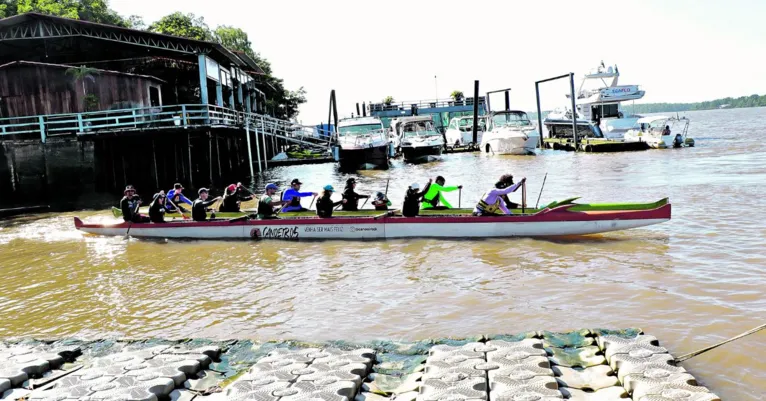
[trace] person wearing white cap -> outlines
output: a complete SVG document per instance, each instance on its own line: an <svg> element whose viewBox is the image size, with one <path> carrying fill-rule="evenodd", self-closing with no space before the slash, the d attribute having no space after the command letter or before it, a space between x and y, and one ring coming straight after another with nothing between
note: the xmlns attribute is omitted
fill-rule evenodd
<svg viewBox="0 0 766 401"><path fill-rule="evenodd" d="M430 178L423 191L419 191L420 187L417 182L411 184L406 192L402 208L402 215L406 217L413 217L418 216L420 208L420 204L424 195L427 193L431 185L432 181Z"/></svg>

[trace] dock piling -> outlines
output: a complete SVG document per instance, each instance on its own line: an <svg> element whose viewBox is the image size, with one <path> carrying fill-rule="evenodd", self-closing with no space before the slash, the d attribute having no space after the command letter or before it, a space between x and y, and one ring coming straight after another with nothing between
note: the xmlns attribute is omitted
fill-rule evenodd
<svg viewBox="0 0 766 401"><path fill-rule="evenodd" d="M479 93L479 80L474 80L474 88L473 111L473 143L478 145L478 109L479 101L478 103Z"/></svg>
<svg viewBox="0 0 766 401"><path fill-rule="evenodd" d="M539 137L539 147L543 148L543 127L541 113L540 97L539 90L539 81L535 83L536 98L537 114L538 125Z"/></svg>
<svg viewBox="0 0 766 401"><path fill-rule="evenodd" d="M245 128L247 143L248 157L251 180L253 176L254 178L253 160L251 146L250 136L249 121L249 117L245 122ZM260 160L259 162L259 170L260 168Z"/></svg>
<svg viewBox="0 0 766 401"><path fill-rule="evenodd" d="M576 121L577 115L576 108L576 104L574 80L574 73L570 72L569 76L570 80L571 103L572 111L572 118L573 138L575 150L576 151L578 150L577 137L577 128Z"/></svg>

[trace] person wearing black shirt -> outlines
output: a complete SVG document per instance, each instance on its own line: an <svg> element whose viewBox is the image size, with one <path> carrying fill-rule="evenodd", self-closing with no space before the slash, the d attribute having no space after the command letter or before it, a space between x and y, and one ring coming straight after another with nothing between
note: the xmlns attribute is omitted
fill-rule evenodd
<svg viewBox="0 0 766 401"><path fill-rule="evenodd" d="M136 195L136 190L132 185L128 185L124 191L124 196L120 202L120 207L122 212L123 218L125 222L141 223L150 222L149 218L138 213L141 202L140 197Z"/></svg>
<svg viewBox="0 0 766 401"><path fill-rule="evenodd" d="M166 211L165 206L166 199L164 191L161 191L153 196L153 201L150 205L149 210L149 217L152 223L164 223L164 216Z"/></svg>
<svg viewBox="0 0 766 401"><path fill-rule="evenodd" d="M358 205L359 199L364 199L371 197L368 195L360 195L353 190L356 188L356 182L354 178L349 178L347 181L346 186L343 193L343 197L347 202L343 204L342 209L344 211L358 211Z"/></svg>
<svg viewBox="0 0 766 401"><path fill-rule="evenodd" d="M316 210L317 216L323 218L327 218L332 217L332 214L335 207L341 204L344 204L348 201L345 199L337 202L333 202L331 197L335 189L330 185L328 185L323 188L323 191L316 203Z"/></svg>
<svg viewBox="0 0 766 401"><path fill-rule="evenodd" d="M429 190L432 181L430 178L427 184L423 191L419 191L419 183L414 183L410 185L406 193L401 211L403 216L408 217L414 217L419 215L420 205L423 197Z"/></svg>
<svg viewBox="0 0 766 401"><path fill-rule="evenodd" d="M233 213L240 212L240 203L244 201L249 201L253 199L253 196L248 194L241 183L229 185L226 189L219 210L221 212L229 212Z"/></svg>
<svg viewBox="0 0 766 401"><path fill-rule="evenodd" d="M207 212L212 205L217 201L221 199L221 196L208 201L208 189L202 188L198 190L199 198L194 201L192 207L192 217L194 221L203 221L207 220Z"/></svg>

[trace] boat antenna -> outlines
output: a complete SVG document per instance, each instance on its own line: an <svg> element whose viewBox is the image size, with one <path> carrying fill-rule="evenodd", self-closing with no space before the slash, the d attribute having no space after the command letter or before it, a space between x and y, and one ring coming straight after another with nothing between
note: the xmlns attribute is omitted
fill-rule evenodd
<svg viewBox="0 0 766 401"><path fill-rule="evenodd" d="M547 179L547 175L548 173L546 172L541 188L536 205L535 204L535 209L537 209L539 204L540 199L544 188L545 183Z"/></svg>

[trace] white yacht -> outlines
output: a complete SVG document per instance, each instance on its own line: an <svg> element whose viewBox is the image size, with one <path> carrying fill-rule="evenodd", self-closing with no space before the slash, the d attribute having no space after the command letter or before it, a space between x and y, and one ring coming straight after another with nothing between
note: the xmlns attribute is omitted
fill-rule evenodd
<svg viewBox="0 0 766 401"><path fill-rule="evenodd" d="M485 132L487 124L487 115L483 115L479 116L478 125L477 141L474 144L473 137L473 118L472 114L467 116L457 117L452 118L448 127L445 132L445 137L446 145L451 148L453 147L468 146L472 145L477 146L481 143L483 134Z"/></svg>
<svg viewBox="0 0 766 401"><path fill-rule="evenodd" d="M483 152L491 154L508 154L515 155L534 154L540 140L540 136L537 130L530 120L525 112L516 110L509 110L505 111L492 112L489 117L489 123L488 130L483 134L480 147Z"/></svg>
<svg viewBox="0 0 766 401"><path fill-rule="evenodd" d="M388 168L390 142L380 119L376 117L358 117L339 120L337 131L337 140L338 146L334 156L343 168L361 169Z"/></svg>
<svg viewBox="0 0 766 401"><path fill-rule="evenodd" d="M630 130L625 134L624 138L625 142L645 142L649 147L658 149L677 148L686 146L690 147L694 147L694 140L688 137L689 118L684 117L652 116L637 119L638 127Z"/></svg>
<svg viewBox="0 0 766 401"><path fill-rule="evenodd" d="M405 161L414 162L420 162L431 161L441 155L445 144L443 136L435 130L432 117L429 115L425 116L415 116L395 118L391 120L391 127L398 138L400 149Z"/></svg>
<svg viewBox="0 0 766 401"><path fill-rule="evenodd" d="M620 73L616 65L607 67L602 62L598 67L585 75L576 93L575 105L576 109L576 121L578 138L589 137L622 140L628 130L634 128L639 117L635 116L624 117L618 106L622 102L641 99L646 93L637 85L618 85ZM572 137L572 124L571 95L567 94L568 102L566 107L553 111L546 117L544 124L548 130L550 137Z"/></svg>

